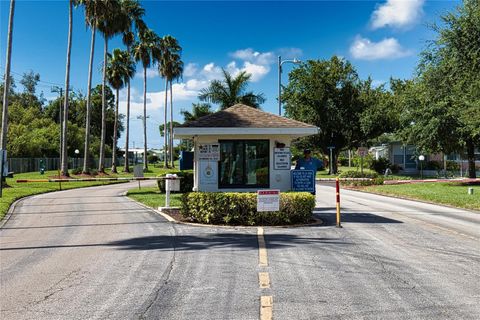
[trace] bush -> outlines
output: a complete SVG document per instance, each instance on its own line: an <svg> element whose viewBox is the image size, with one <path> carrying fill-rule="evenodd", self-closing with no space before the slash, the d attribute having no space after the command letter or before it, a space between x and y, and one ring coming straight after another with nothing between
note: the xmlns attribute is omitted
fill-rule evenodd
<svg viewBox="0 0 480 320"><path fill-rule="evenodd" d="M186 171L168 172L171 174L177 174L177 176L183 178L181 179L180 180L180 193L187 193L192 191L193 187L193 182L194 178L193 171L189 170L184 170ZM161 193L165 193L165 180L157 180L157 184ZM165 177L166 173L162 174L157 176L158 177Z"/></svg>
<svg viewBox="0 0 480 320"><path fill-rule="evenodd" d="M148 155L147 159L148 161L148 163L157 163L159 161L159 157L156 155Z"/></svg>
<svg viewBox="0 0 480 320"><path fill-rule="evenodd" d="M339 178L368 178L373 179L378 178L378 174L374 172L364 172L363 174L359 171L350 170L348 171L342 172L339 176Z"/></svg>
<svg viewBox="0 0 480 320"><path fill-rule="evenodd" d="M391 164L390 165L390 161L386 158L380 157L378 160L374 159L373 159L371 163L370 168L380 174L384 174L387 168L389 168Z"/></svg>
<svg viewBox="0 0 480 320"><path fill-rule="evenodd" d="M77 175L81 174L83 169L79 167L77 168L75 168L71 170L71 174L73 175Z"/></svg>
<svg viewBox="0 0 480 320"><path fill-rule="evenodd" d="M347 157L343 156L339 156L338 159L337 163L341 166L345 166L344 167L348 166L349 162Z"/></svg>
<svg viewBox="0 0 480 320"><path fill-rule="evenodd" d="M363 167L366 168L370 168L372 164L373 158L374 157L370 154L369 154L364 157L363 158ZM361 167L361 163L362 161L360 156L356 155L352 158L352 162L354 166L359 168Z"/></svg>
<svg viewBox="0 0 480 320"><path fill-rule="evenodd" d="M401 165L396 164L391 164L389 167L393 174L397 174L400 171L404 169L400 166Z"/></svg>
<svg viewBox="0 0 480 320"><path fill-rule="evenodd" d="M442 168L442 164L438 161L430 160L432 161L428 161L424 167L425 170L441 170Z"/></svg>
<svg viewBox="0 0 480 320"><path fill-rule="evenodd" d="M256 193L238 193L204 192L192 192L183 195L181 212L184 217L191 218L197 222L209 224L253 225L279 225L301 223L308 223L312 216L312 211L315 206L315 198L312 194L304 192L297 192L281 193L280 204L280 211L276 212L257 212L257 197Z"/></svg>
<svg viewBox="0 0 480 320"><path fill-rule="evenodd" d="M453 161L447 161L446 165L447 171L459 171L460 167L460 166L457 162Z"/></svg>

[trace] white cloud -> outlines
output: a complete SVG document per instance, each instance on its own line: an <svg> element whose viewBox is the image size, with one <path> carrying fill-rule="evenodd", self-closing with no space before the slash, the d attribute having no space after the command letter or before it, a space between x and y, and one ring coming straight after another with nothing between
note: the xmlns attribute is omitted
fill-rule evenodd
<svg viewBox="0 0 480 320"><path fill-rule="evenodd" d="M278 55L283 56L281 57L287 59L300 58L303 54L303 53L302 49L293 47L291 48L282 48L278 50Z"/></svg>
<svg viewBox="0 0 480 320"><path fill-rule="evenodd" d="M416 23L423 14L423 5L426 0L387 0L387 2L377 7L377 8L373 13L371 19L371 25L373 29L376 29L389 26L389 27L404 28L408 27Z"/></svg>
<svg viewBox="0 0 480 320"><path fill-rule="evenodd" d="M275 56L273 52L267 52L261 53L257 51L255 51L251 48L247 48L247 49L238 50L230 54L232 58L249 62L261 65L266 65L271 64L275 62Z"/></svg>
<svg viewBox="0 0 480 320"><path fill-rule="evenodd" d="M352 56L356 59L366 60L389 59L394 59L412 55L411 51L403 48L399 43L397 39L393 38L386 38L379 42L373 42L369 39L358 36L352 44L350 48L350 52Z"/></svg>
<svg viewBox="0 0 480 320"><path fill-rule="evenodd" d="M197 73L198 69L198 64L194 63L189 63L185 66L184 71L184 76L187 77L191 77L195 75Z"/></svg>
<svg viewBox="0 0 480 320"><path fill-rule="evenodd" d="M155 67L149 67L151 68L147 68L147 78L153 78L159 76L158 69ZM143 66L139 65L138 64L137 69L135 76L143 79L143 75L144 69L143 71Z"/></svg>

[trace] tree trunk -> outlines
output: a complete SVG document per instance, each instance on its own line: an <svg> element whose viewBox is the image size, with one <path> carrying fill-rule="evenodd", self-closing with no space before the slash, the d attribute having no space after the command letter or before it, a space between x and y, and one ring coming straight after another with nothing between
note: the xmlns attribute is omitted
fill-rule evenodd
<svg viewBox="0 0 480 320"><path fill-rule="evenodd" d="M86 113L85 135L84 154L83 168L82 173L87 174L89 171L89 154L90 132L90 125L91 103L91 94L92 76L93 62L94 56L95 36L96 30L94 26L92 29L91 43L91 47L89 65L88 81L87 90Z"/></svg>
<svg viewBox="0 0 480 320"><path fill-rule="evenodd" d="M0 138L0 149L5 150L7 145L8 123L8 104L10 81L11 55L12 45L13 25L14 13L15 1L11 0L10 5L9 19L8 32L7 47L5 69L5 83L3 97L2 123L2 128ZM0 179L4 180L2 176Z"/></svg>
<svg viewBox="0 0 480 320"><path fill-rule="evenodd" d="M171 167L173 168L175 167L174 162L174 156L173 137L173 98L172 81L170 81L170 130L169 139L170 157Z"/></svg>
<svg viewBox="0 0 480 320"><path fill-rule="evenodd" d="M147 71L145 67L144 68L144 94L143 98L144 102L143 119L144 142L144 151L143 160L144 164L143 168L145 173L148 169L148 165L147 148L147 140L146 119L147 119L146 112L146 102L147 82Z"/></svg>
<svg viewBox="0 0 480 320"><path fill-rule="evenodd" d="M129 165L129 129L130 109L130 81L128 81L127 86L127 100L126 121L126 131L125 140L126 138L125 145L125 155L124 172L128 173L130 172ZM130 48L127 48L128 52L130 52Z"/></svg>
<svg viewBox="0 0 480 320"><path fill-rule="evenodd" d="M164 114L164 167L167 168L169 167L168 160L168 153L167 130L167 116L168 96L168 79L165 79L165 95Z"/></svg>
<svg viewBox="0 0 480 320"><path fill-rule="evenodd" d="M476 178L475 156L474 150L475 146L472 139L468 139L466 142L467 151L468 167L468 177L474 179Z"/></svg>
<svg viewBox="0 0 480 320"><path fill-rule="evenodd" d="M62 160L62 164L61 175L65 176L69 176L68 169L67 143L68 139L67 133L69 105L69 85L71 56L72 38L73 16L73 0L69 0L69 28L68 35L67 54L66 67L65 86L64 105L63 128L63 135Z"/></svg>
<svg viewBox="0 0 480 320"><path fill-rule="evenodd" d="M105 157L106 131L106 66L107 60L108 44L108 40L106 36L104 36L104 55L103 66L102 89L102 97L101 126L101 138L100 149L99 160L98 173L105 173L105 165L104 161Z"/></svg>
<svg viewBox="0 0 480 320"><path fill-rule="evenodd" d="M112 163L111 172L113 173L117 173L117 169L116 164L117 159L116 155L117 151L116 145L117 147L117 129L118 123L119 103L119 90L117 87L116 92L116 107L115 111L114 128L114 133L112 151Z"/></svg>

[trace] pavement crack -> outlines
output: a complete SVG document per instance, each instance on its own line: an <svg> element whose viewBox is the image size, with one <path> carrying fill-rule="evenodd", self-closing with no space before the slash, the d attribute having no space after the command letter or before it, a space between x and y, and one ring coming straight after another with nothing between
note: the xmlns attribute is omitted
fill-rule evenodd
<svg viewBox="0 0 480 320"><path fill-rule="evenodd" d="M139 319L147 319L147 314L153 306L158 299L162 291L168 283L170 279L171 274L174 268L176 260L176 239L178 234L175 225L171 222L172 231L173 229L172 245L173 253L172 258L168 266L164 272L161 278L160 284L156 287L154 293L152 293L151 298L148 302L144 309L139 316Z"/></svg>

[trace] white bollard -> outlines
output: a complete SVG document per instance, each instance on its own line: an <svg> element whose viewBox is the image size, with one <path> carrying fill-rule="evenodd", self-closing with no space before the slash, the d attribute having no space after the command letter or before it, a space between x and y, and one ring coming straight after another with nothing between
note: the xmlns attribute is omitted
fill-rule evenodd
<svg viewBox="0 0 480 320"><path fill-rule="evenodd" d="M469 187L468 190L468 195L473 195L474 194L474 190L473 187Z"/></svg>

